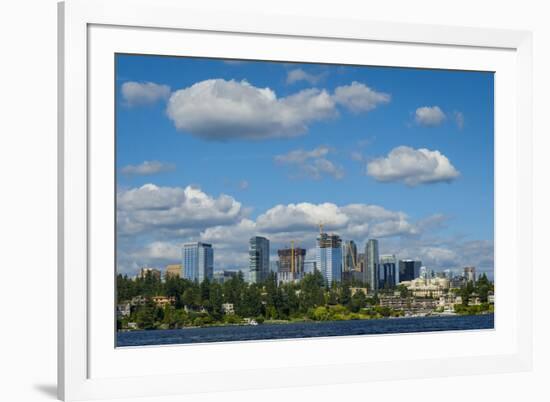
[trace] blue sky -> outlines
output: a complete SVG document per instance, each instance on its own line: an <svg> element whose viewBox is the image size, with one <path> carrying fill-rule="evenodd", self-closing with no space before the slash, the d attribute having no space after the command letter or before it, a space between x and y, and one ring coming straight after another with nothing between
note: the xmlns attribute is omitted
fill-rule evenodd
<svg viewBox="0 0 550 402"><path fill-rule="evenodd" d="M272 240L272 252L296 238L312 257L317 224L322 221L329 230L357 241L361 250L367 238L378 237L382 253L395 253L401 258L421 258L430 268L441 269L475 265L491 274L493 267L493 73L480 72L265 62L244 62L174 57L118 55L116 73L116 148L118 199L118 270L129 273L144 265L161 266L178 258L180 244L194 239L213 242L216 268L245 268L248 236L261 233Z"/></svg>

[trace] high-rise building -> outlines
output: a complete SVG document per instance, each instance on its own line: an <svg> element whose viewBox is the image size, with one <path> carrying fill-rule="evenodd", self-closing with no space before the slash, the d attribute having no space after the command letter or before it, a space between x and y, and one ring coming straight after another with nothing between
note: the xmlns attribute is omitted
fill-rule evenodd
<svg viewBox="0 0 550 402"><path fill-rule="evenodd" d="M342 278L342 256L341 239L338 235L334 234L329 235L329 234L321 232L317 240L317 269L319 269L329 287L333 281L337 282L341 282Z"/></svg>
<svg viewBox="0 0 550 402"><path fill-rule="evenodd" d="M365 250L365 262L364 281L367 285L370 291L376 291L379 286L378 270L379 266L379 257L378 240L374 239L368 239Z"/></svg>
<svg viewBox="0 0 550 402"><path fill-rule="evenodd" d="M420 268L422 264L421 261L408 259L399 260L399 282L406 281L411 281L419 277L420 273Z"/></svg>
<svg viewBox="0 0 550 402"><path fill-rule="evenodd" d="M395 255L381 255L380 258L380 263L378 272L379 282L379 289L391 289L395 287L399 282L398 276L399 274L397 267L397 260Z"/></svg>
<svg viewBox="0 0 550 402"><path fill-rule="evenodd" d="M290 247L292 248L278 249L279 265L279 269L277 275L277 281L285 283L298 281L302 279L304 274L304 265L306 250L302 248L298 248Z"/></svg>
<svg viewBox="0 0 550 402"><path fill-rule="evenodd" d="M203 282L205 279L212 280L213 276L213 249L211 244L199 242L195 242L193 243L186 243L183 247L183 256L184 278L192 281Z"/></svg>
<svg viewBox="0 0 550 402"><path fill-rule="evenodd" d="M476 280L476 268L472 266L468 267L464 267L464 276L468 282L469 281L475 282Z"/></svg>
<svg viewBox="0 0 550 402"><path fill-rule="evenodd" d="M304 273L307 274L311 274L318 270L317 266L317 262L316 259L310 259L304 261Z"/></svg>
<svg viewBox="0 0 550 402"><path fill-rule="evenodd" d="M363 272L365 271L365 253L358 253L357 258L357 265L358 271L362 273Z"/></svg>
<svg viewBox="0 0 550 402"><path fill-rule="evenodd" d="M342 281L347 282L351 282L353 279L353 275L355 271L359 269L357 261L357 246L353 240L347 240L342 245Z"/></svg>
<svg viewBox="0 0 550 402"><path fill-rule="evenodd" d="M343 243L342 248L342 272L350 272L356 270L357 265L357 246L353 240L348 240Z"/></svg>
<svg viewBox="0 0 550 402"><path fill-rule="evenodd" d="M270 270L271 272L276 274L278 272L279 268L279 261L277 260L271 260L270 263Z"/></svg>
<svg viewBox="0 0 550 402"><path fill-rule="evenodd" d="M265 280L268 276L270 269L270 250L269 241L266 237L255 236L249 239L249 279L250 283L259 283Z"/></svg>
<svg viewBox="0 0 550 402"><path fill-rule="evenodd" d="M424 279L430 279L434 277L434 271L425 266L421 266L420 269L419 274L419 278Z"/></svg>
<svg viewBox="0 0 550 402"><path fill-rule="evenodd" d="M165 278L167 279L170 277L179 278L181 277L182 269L182 265L180 264L170 264L166 266L165 271Z"/></svg>
<svg viewBox="0 0 550 402"><path fill-rule="evenodd" d="M213 272L213 281L222 284L231 279L237 276L237 271L232 271L224 270L222 271L217 271Z"/></svg>

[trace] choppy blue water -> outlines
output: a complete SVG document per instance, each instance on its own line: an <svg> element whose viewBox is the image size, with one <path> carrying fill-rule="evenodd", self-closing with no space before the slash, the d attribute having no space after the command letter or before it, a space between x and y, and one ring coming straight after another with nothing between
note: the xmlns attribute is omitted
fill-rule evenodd
<svg viewBox="0 0 550 402"><path fill-rule="evenodd" d="M135 346L180 344L216 342L281 339L357 335L408 333L456 330L489 329L494 328L494 314L467 316L423 317L391 319L316 322L284 324L266 324L255 326L234 326L141 331L121 332L117 333L117 346Z"/></svg>

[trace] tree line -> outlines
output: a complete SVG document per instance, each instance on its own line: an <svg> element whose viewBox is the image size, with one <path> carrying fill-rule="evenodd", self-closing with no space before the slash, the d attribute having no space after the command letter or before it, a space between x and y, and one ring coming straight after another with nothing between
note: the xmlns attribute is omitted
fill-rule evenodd
<svg viewBox="0 0 550 402"><path fill-rule="evenodd" d="M263 283L248 284L240 272L222 284L206 279L201 283L169 275L163 282L158 275L148 273L143 277L134 279L118 274L117 279L117 303L127 303L137 296L143 296L146 300L145 305L133 307L131 315L125 321L137 322L139 328L152 328L156 326L173 327L191 325L203 325L221 322L226 323L238 323L245 317L253 318L259 322L266 320L328 319L338 314L349 315L369 306L375 306L378 299L367 297L364 291L358 290L353 295L349 284L333 283L332 287L327 287L321 273L317 272L306 274L299 283L278 284L276 274L271 273ZM174 299L173 305L162 308L155 306L151 299L155 296L165 296ZM232 304L234 314L224 314L223 307L225 303ZM123 326L125 320L120 320L119 326Z"/></svg>
<svg viewBox="0 0 550 402"><path fill-rule="evenodd" d="M234 324L241 323L243 318L253 318L260 323L266 320L320 320L377 318L402 315L404 312L380 306L377 293L369 297L360 289L352 293L352 286L361 285L356 283L334 283L328 287L321 273L317 271L306 275L299 283L278 283L276 273L271 273L263 283L247 284L241 272L222 283L214 282L207 279L200 283L174 276L167 276L163 282L159 276L149 272L142 277L135 279L119 274L117 278L117 303L128 303L136 296L144 297L146 301L143 305L132 306L130 315L118 320L118 328L127 328L129 322L135 322L138 328L146 329L159 328L175 328L187 326L198 326L214 324ZM464 307L467 307L472 294L478 294L483 304L487 302L488 294L494 287L483 274L476 283L470 282L463 288L458 291L462 298ZM396 289L402 297L411 297L410 293L405 286L400 285L395 289L380 290L379 294L393 294ZM153 296L165 296L173 300L173 304L162 307L156 306L152 300ZM233 313L224 312L223 305L227 303L233 306ZM476 313L477 309L469 308L458 309L463 313Z"/></svg>

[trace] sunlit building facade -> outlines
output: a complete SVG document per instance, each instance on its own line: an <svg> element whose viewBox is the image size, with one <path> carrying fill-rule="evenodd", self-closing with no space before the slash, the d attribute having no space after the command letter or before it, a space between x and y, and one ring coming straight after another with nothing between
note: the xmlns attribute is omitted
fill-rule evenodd
<svg viewBox="0 0 550 402"><path fill-rule="evenodd" d="M199 242L195 242L193 243L186 243L183 247L183 256L184 278L193 281L202 282L207 278L212 281L213 277L213 261L214 255L212 245L210 244Z"/></svg>

